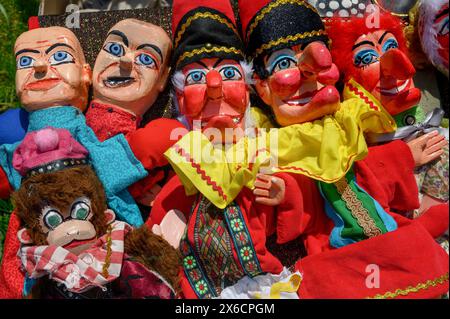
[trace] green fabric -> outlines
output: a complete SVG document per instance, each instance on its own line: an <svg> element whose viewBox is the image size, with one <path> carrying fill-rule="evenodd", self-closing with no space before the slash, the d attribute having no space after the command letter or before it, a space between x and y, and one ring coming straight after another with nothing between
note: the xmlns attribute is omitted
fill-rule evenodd
<svg viewBox="0 0 450 319"><path fill-rule="evenodd" d="M13 205L12 205L10 200L0 200L0 260L1 262L3 251L3 247L7 229L10 217L13 210Z"/></svg>
<svg viewBox="0 0 450 319"><path fill-rule="evenodd" d="M409 109L405 111L394 116L393 116L395 120L398 127L403 127L407 125L406 121L405 123L405 118L409 115L414 116L416 120L415 124L423 122L425 119L426 115L422 108L416 106L414 107Z"/></svg>
<svg viewBox="0 0 450 319"><path fill-rule="evenodd" d="M333 184L328 184L320 182L323 193L337 214L341 217L344 222L344 227L340 235L345 238L350 238L356 241L367 239L361 226L359 225L339 193L336 186ZM352 191L356 196L357 198L367 210L369 212L369 216L373 219L377 227L381 230L383 234L387 232L387 228L379 216L373 200L368 194L356 186L355 176L353 170L350 170L346 175L347 181Z"/></svg>

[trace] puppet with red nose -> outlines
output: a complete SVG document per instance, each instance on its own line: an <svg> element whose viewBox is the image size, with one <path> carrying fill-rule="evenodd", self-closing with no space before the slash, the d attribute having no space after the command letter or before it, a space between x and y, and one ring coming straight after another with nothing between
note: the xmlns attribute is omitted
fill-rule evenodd
<svg viewBox="0 0 450 319"><path fill-rule="evenodd" d="M281 1L257 0L255 1L239 1L242 32L246 45L248 58L253 59L255 70L255 87L260 99L272 110L275 120L280 126L284 126L311 121L333 113L339 108L340 96L334 85L340 76L337 67L333 64L328 45L329 40L320 17L314 8L306 2L300 1Z"/></svg>
<svg viewBox="0 0 450 319"><path fill-rule="evenodd" d="M186 120L190 128L201 127L203 131L212 128L218 129L223 134L226 129L245 129L244 115L249 103L249 92L244 78L249 69L244 62L243 46L233 21L234 17L229 2L223 1L208 5L209 9L202 8L203 2L190 2L177 3L174 7L173 28L175 50L173 63L176 71L174 81L179 110ZM195 14L191 16L188 12L197 7Z"/></svg>

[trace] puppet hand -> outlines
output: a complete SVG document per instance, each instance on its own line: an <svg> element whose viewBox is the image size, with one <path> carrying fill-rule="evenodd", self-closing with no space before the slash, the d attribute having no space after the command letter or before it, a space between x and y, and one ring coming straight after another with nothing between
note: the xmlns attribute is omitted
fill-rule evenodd
<svg viewBox="0 0 450 319"><path fill-rule="evenodd" d="M443 153L443 147L448 144L443 135L439 135L437 131L433 131L420 137L413 140L407 143L410 149L414 159L415 163L415 167L418 167L428 163L440 157Z"/></svg>
<svg viewBox="0 0 450 319"><path fill-rule="evenodd" d="M149 207L152 207L157 195L158 195L162 188L157 184L155 184L152 188L146 191L140 196L135 199L139 204Z"/></svg>
<svg viewBox="0 0 450 319"><path fill-rule="evenodd" d="M187 224L186 220L184 216L180 211L176 210L170 210L159 225L154 225L152 229L153 233L162 237L172 246L176 249L178 249L182 237L185 231Z"/></svg>
<svg viewBox="0 0 450 319"><path fill-rule="evenodd" d="M285 184L284 180L278 177L261 174L258 174L253 193L256 197L255 200L257 203L269 206L276 206L282 203L284 199L285 195Z"/></svg>

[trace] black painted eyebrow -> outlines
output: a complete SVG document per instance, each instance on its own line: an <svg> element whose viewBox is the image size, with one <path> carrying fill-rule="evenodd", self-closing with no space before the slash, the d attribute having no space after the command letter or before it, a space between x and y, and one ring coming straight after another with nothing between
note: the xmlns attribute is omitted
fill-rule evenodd
<svg viewBox="0 0 450 319"><path fill-rule="evenodd" d="M118 30L112 30L112 31L108 33L108 36L112 34L115 35L116 35L122 38L123 43L128 47L129 43L127 36L122 32Z"/></svg>
<svg viewBox="0 0 450 319"><path fill-rule="evenodd" d="M147 47L149 47L155 50L159 55L161 59L162 64L163 62L163 57L161 49L155 45L151 44L142 44L137 47L137 50Z"/></svg>
<svg viewBox="0 0 450 319"><path fill-rule="evenodd" d="M381 44L386 36L391 33L392 34L391 32L387 31L380 37L380 38L378 42L380 44Z"/></svg>
<svg viewBox="0 0 450 319"><path fill-rule="evenodd" d="M365 44L367 44L371 45L375 47L375 44L373 42L369 41L364 41L360 42L356 44L352 47L352 50L355 50L356 48Z"/></svg>
<svg viewBox="0 0 450 319"><path fill-rule="evenodd" d="M445 15L449 13L449 9L447 8L446 10L445 8L442 12L438 14L434 21L435 22L440 18Z"/></svg>
<svg viewBox="0 0 450 319"><path fill-rule="evenodd" d="M63 43L57 43L55 44L54 44L47 49L46 49L45 53L47 54L56 47L63 46L63 47L67 47L73 50L74 51L75 51L70 45Z"/></svg>
<svg viewBox="0 0 450 319"><path fill-rule="evenodd" d="M21 54L24 53L28 52L32 53L36 53L39 54L40 52L41 51L30 49L21 49L23 50L18 50L20 51L16 52L15 57L16 57Z"/></svg>

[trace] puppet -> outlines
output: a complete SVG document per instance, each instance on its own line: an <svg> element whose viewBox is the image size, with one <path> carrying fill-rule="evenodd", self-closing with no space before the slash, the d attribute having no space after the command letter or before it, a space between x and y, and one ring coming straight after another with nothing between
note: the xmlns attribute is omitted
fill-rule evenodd
<svg viewBox="0 0 450 319"><path fill-rule="evenodd" d="M278 176L264 182L253 191L245 188L231 203L218 207L202 194L188 196L177 175L166 184L157 198L147 224L154 228L163 223L170 210L177 210L185 216L186 230L179 243L183 259L181 287L186 298L205 298L220 297L224 289L241 287L247 284L242 279L258 277L266 273L266 279L273 285L286 281L285 289L295 293L299 283L299 274L290 274L274 256L268 252L265 244L266 234L277 232L279 241L289 241L297 236L298 228L294 226L297 211L302 209L296 205L296 189L286 196L285 189L291 189L289 176ZM244 62L243 47L235 25L233 12L230 4L227 0L215 2L200 0L195 2L175 1L173 23L175 80L178 107L191 127L197 122L200 130L215 129L222 138L226 129L246 128L249 102L249 92L245 77L248 68ZM234 144L241 137L237 134L230 138L219 139L213 143ZM208 179L199 165L192 161L198 173ZM209 180L219 192L222 186ZM284 219L277 219L276 210ZM252 292L248 291L244 297L252 296ZM262 286L255 290L264 290Z"/></svg>
<svg viewBox="0 0 450 319"><path fill-rule="evenodd" d="M100 52L96 60L93 71L93 99L86 114L86 122L93 130L101 141L121 133L127 136L139 127L143 116L152 106L161 92L165 89L170 69L170 60L172 48L171 39L161 27L146 22L133 19L126 19L119 22L110 29Z"/></svg>
<svg viewBox="0 0 450 319"><path fill-rule="evenodd" d="M447 1L443 0L439 0L435 1L420 1L419 8L419 35L422 48L429 60L437 69L448 77L449 59L449 6Z"/></svg>
<svg viewBox="0 0 450 319"><path fill-rule="evenodd" d="M297 263L296 268L301 270L307 283L306 287L301 284L299 292L300 297L347 297L363 297L371 292L357 283L365 278L357 274L362 270L359 259L371 260L384 270L385 285L378 291L385 291L399 284L407 285L417 281L405 271L405 277L397 281L396 274L384 260L375 261L372 253L366 256L372 245L381 245L374 248L385 251L396 264L401 265L413 272L417 265L402 257L395 258L396 253L387 242L397 236L402 245L408 245L409 241L402 237L410 231L403 227L409 223L392 212L396 209L404 209L417 201L417 192L411 191L408 183L414 182L413 167L414 163L413 156L406 158L403 165L395 160L395 147L411 154L404 142L395 145L383 163L383 168L392 172L391 177L404 181L403 185L389 184L403 194L406 201L412 196L412 202L402 207L394 203L390 206L379 204L380 194L368 193L357 184L366 179L374 183L374 177L367 174L368 170L356 162L355 166L344 178L333 184L320 182L322 195L328 200L325 204L327 214L315 203L304 202L306 214L299 219L310 226L305 226L303 234L309 256ZM328 85L333 87L339 76L327 47L328 39L325 29L316 11L304 1L267 1L240 2L241 22L249 56L254 58L256 90L264 104L263 108L272 112L274 122L281 126L291 125L316 120L329 112L328 103L332 103L334 89L326 90ZM446 274L442 271L446 264L442 252L426 232L412 232L417 240L423 240L432 248L424 254L418 254L418 259L436 258L437 263L431 266L433 271L444 284L436 295L445 290ZM322 281L316 273L329 271L330 266L341 284L349 279L346 293L336 291L336 282L330 275L327 279L335 288L331 289L326 284L322 286ZM353 80L346 89L346 94L353 92L374 106L378 105L370 94ZM318 254L319 250L314 250L313 243L321 242L326 251ZM346 260L345 267L331 266L332 260ZM307 194L318 190L301 188L300 193ZM381 162L369 152L368 161ZM357 270L349 275L347 267ZM317 261L315 267L310 260ZM332 246L326 248L326 241ZM441 216L446 208L441 208ZM431 213L428 218L433 218Z"/></svg>
<svg viewBox="0 0 450 319"><path fill-rule="evenodd" d="M426 116L418 106L421 96L420 90L415 87L413 78L415 70L407 55L407 49L401 21L388 13L380 12L380 25L376 27L371 27L366 22L368 18L353 18L348 21L334 21L330 26L329 31L334 43L332 49L333 58L342 73L342 78L346 82L351 78L355 79L380 102L395 119L399 128L395 134L368 135L369 141L373 143L382 143L404 139L411 147L415 145L414 138L423 134L435 131L439 131L442 135L436 135L426 143L433 146L429 148L429 154L436 158L441 158L426 165L416 165L416 172L419 189L423 196L419 210L415 215L423 213L428 207L448 201L448 143L444 140L444 136L448 137L448 131L439 127L443 114L442 110L437 109Z"/></svg>
<svg viewBox="0 0 450 319"><path fill-rule="evenodd" d="M174 298L178 283L177 275L179 258L176 250L160 237L153 234L144 226L135 230L127 223L115 220L115 213L107 208L105 195L102 185L89 164L90 159L88 151L72 137L68 130L49 128L29 133L14 154L14 166L24 178L22 185L12 196L24 228L17 233L22 245L18 253L23 268L30 278L38 279L32 290L32 298L65 298L74 299L97 298Z"/></svg>
<svg viewBox="0 0 450 319"><path fill-rule="evenodd" d="M99 141L92 130L87 126L81 110L85 109L91 77L90 67L85 61L84 53L76 36L68 28L52 27L26 31L16 40L15 49L17 63L16 90L24 109L29 112L29 125L27 131L32 132L49 126L68 129L77 141L81 143L89 152L91 159L91 165L102 183L106 193L108 206L117 213L118 218L135 226L143 223L139 209L126 188L145 177L147 173L142 164L136 159L125 138L121 134L103 142ZM15 254L18 244L15 234L20 226L14 213L11 218L5 242L5 249L0 280L2 295L20 297L24 277L18 272ZM22 177L12 166L12 156L19 143L0 145L0 198L7 198L13 189L19 189Z"/></svg>
<svg viewBox="0 0 450 319"><path fill-rule="evenodd" d="M59 27L52 27L41 29L35 29L24 33L16 40L15 51L17 61L16 88L18 96L25 110L29 111L29 120L28 133L49 126L69 129L75 138L89 150L93 167L105 188L109 206L118 212L119 216L134 225L143 222L138 209L126 188L144 177L148 174L133 154L127 142L123 136L117 136L103 143L98 140L92 130L87 126L81 110L85 108L91 77L90 66L86 64L83 52L79 42L75 35L68 29ZM14 189L20 188L21 176L13 169L11 161L12 154L19 143L2 145L0 151L0 162L3 171L7 178L1 180L2 185L9 184Z"/></svg>
<svg viewBox="0 0 450 319"><path fill-rule="evenodd" d="M171 39L161 27L150 23L134 19L125 19L114 25L110 30L95 63L93 71L93 99L86 113L86 123L94 132L101 142L121 133L124 134L135 154L149 171L149 176L128 189L137 202L146 206L151 206L156 196L168 178L173 174L162 154L171 145L166 136L174 129L183 125L174 120L164 119L153 120L144 127L140 129L143 116L153 105L160 94L164 91L170 72L170 61L172 49ZM155 165L149 166L149 157L151 157Z"/></svg>

